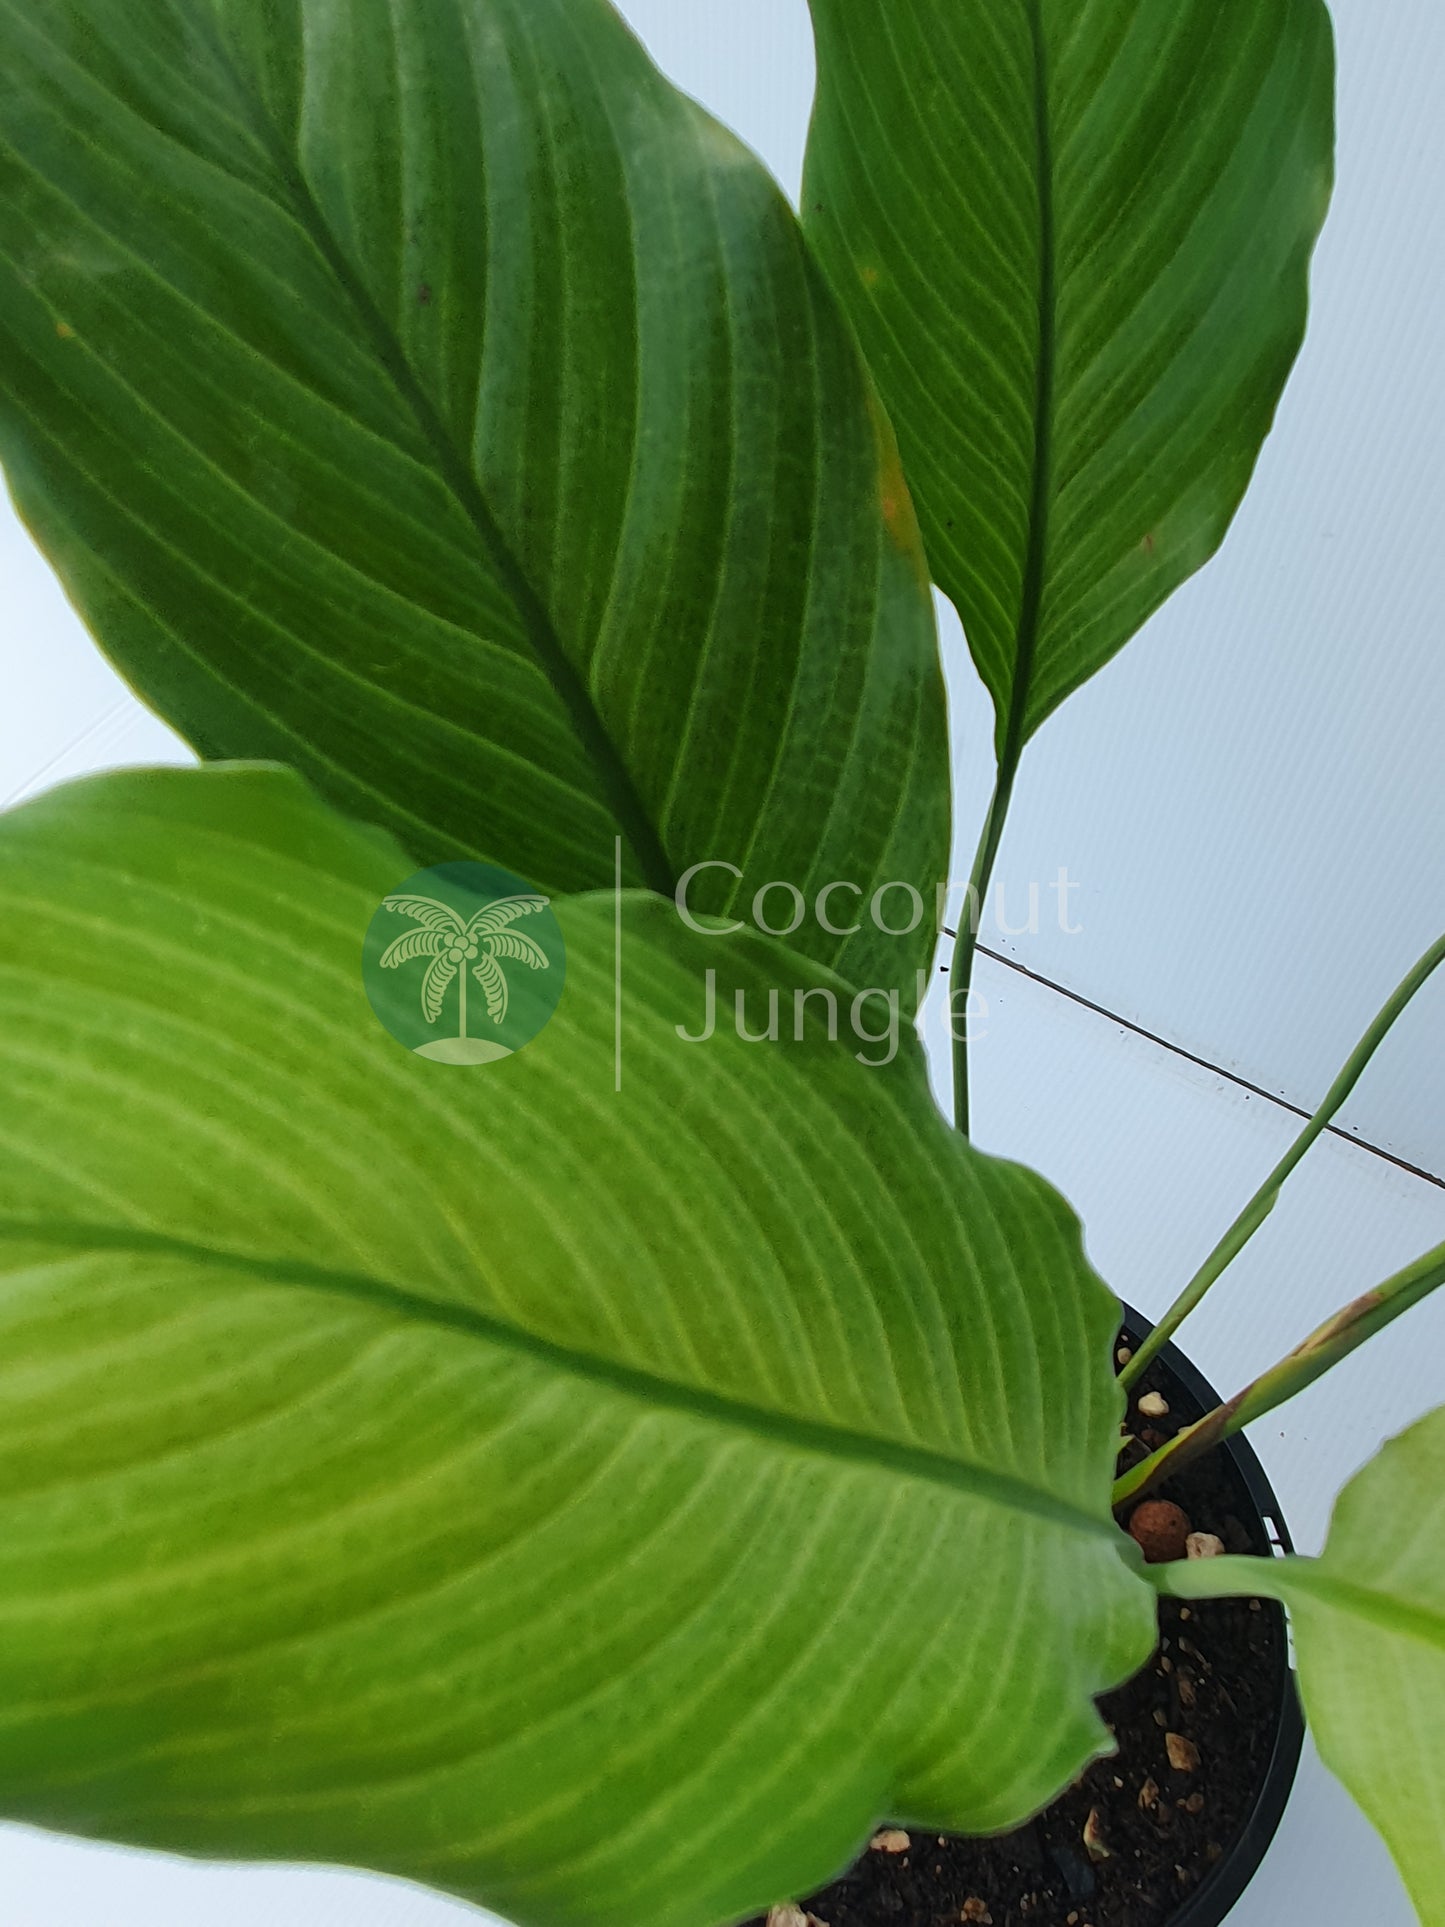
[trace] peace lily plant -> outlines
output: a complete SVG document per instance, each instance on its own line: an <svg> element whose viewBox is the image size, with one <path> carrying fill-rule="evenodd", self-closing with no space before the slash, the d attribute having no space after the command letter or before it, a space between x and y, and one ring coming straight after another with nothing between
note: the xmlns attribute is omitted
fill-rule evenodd
<svg viewBox="0 0 1445 1927"><path fill-rule="evenodd" d="M0 446L13 497L101 647L203 758L199 769L115 773L44 794L0 823L0 1812L46 1827L195 1854L342 1861L398 1873L548 1927L713 1927L819 1883L886 1817L967 1832L1017 1825L1109 1744L1093 1700L1146 1662L1157 1594L1265 1593L1289 1606L1307 1709L1326 1757L1382 1830L1429 1927L1445 1922L1445 1413L1397 1438L1345 1493L1321 1558L1144 1565L1114 1516L1120 1441L1116 1302L1088 1265L1075 1218L1041 1177L981 1155L936 1112L916 1045L870 1069L845 1033L680 1042L706 972L753 1011L915 997L935 933L810 914L784 939L737 931L758 879L933 893L949 858L948 754L930 583L954 601L997 709L998 784L973 879L982 896L1025 745L1223 539L1304 333L1308 262L1332 180L1332 43L1321 0L812 0L821 70L800 223L752 155L663 79L602 0L18 0L0 12ZM479 1072L400 1050L369 1013L358 961L369 919L419 864L502 863L556 911L569 959L558 1015L528 1049ZM1266 1410L1445 1278L1440 1250L1354 1307L1172 1451L1195 1449ZM1360 1051L1317 1121L1179 1302L1182 1316L1236 1255L1439 947Z"/></svg>

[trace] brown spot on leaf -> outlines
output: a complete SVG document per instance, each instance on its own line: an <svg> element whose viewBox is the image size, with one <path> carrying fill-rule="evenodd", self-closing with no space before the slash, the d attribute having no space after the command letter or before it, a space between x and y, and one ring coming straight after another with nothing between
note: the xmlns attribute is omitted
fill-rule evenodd
<svg viewBox="0 0 1445 1927"><path fill-rule="evenodd" d="M879 469L879 508L885 528L893 544L910 562L921 587L927 592L930 587L930 576L911 494L904 475L894 432L870 385L868 400L877 438Z"/></svg>

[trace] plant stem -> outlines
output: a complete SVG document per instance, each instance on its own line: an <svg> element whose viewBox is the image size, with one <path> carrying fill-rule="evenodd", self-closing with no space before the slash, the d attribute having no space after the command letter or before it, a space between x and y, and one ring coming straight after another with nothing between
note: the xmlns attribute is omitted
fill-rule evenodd
<svg viewBox="0 0 1445 1927"><path fill-rule="evenodd" d="M1334 1119L1392 1027L1424 983L1445 960L1445 939L1443 935L1407 975L1365 1034L1313 1117L1119 1376L1125 1389L1132 1387L1166 1342L1171 1338L1272 1212L1284 1183Z"/></svg>
<svg viewBox="0 0 1445 1927"><path fill-rule="evenodd" d="M955 1124L966 1137L970 1129L969 1097L968 1029L973 973L983 909L1000 846L1017 767L1016 759L1011 767L1001 765L961 910L950 975L949 1007L954 1046Z"/></svg>
<svg viewBox="0 0 1445 1927"><path fill-rule="evenodd" d="M1141 1575L1162 1595L1189 1601L1231 1598L1282 1597L1276 1575L1285 1568L1294 1579L1317 1570L1317 1561L1293 1553L1286 1559L1228 1554L1214 1558L1176 1561L1142 1567Z"/></svg>
<svg viewBox="0 0 1445 1927"><path fill-rule="evenodd" d="M1115 1507L1137 1497L1180 1470L1198 1456L1298 1394L1352 1352L1445 1283L1445 1244L1441 1244L1330 1319L1292 1352L1233 1398L1186 1429L1115 1483Z"/></svg>
<svg viewBox="0 0 1445 1927"><path fill-rule="evenodd" d="M979 926L1023 749L1029 733L1029 713L1042 615L1054 481L1054 420L1058 342L1057 238L1048 45L1040 0L1028 0L1027 15L1033 51L1034 131L1039 194L1038 331L1034 402L1031 497L1014 645L1013 674L999 752L997 782L974 865L951 970L949 1008L954 1037L955 1123L964 1136L969 1135L970 1117L967 1040L968 1011Z"/></svg>

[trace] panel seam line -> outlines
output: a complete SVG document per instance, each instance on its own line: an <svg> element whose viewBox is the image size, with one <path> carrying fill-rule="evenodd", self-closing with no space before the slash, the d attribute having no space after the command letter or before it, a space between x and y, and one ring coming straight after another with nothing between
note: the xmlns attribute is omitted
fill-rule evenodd
<svg viewBox="0 0 1445 1927"><path fill-rule="evenodd" d="M1180 1059L1206 1071L1241 1090L1300 1120L1309 1121L1312 1113L1277 1094L1103 1005L1001 952L980 944L977 952L997 964ZM1333 1136L1404 1173L1438 1189L1445 1190L1445 1179L1334 1123L1326 1128L1324 1135Z"/></svg>

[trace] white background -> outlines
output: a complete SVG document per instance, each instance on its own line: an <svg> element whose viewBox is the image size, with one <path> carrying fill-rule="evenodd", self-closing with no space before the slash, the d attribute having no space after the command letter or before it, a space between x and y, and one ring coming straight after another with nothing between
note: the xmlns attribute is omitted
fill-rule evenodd
<svg viewBox="0 0 1445 1927"><path fill-rule="evenodd" d="M985 938L1045 977L1218 1067L1211 1073L993 962L980 965L988 1028L976 1054L975 1120L981 1141L1042 1168L1083 1211L1095 1262L1120 1292L1148 1311L1166 1304L1295 1132L1287 1111L1228 1082L1226 1071L1308 1109L1390 989L1445 923L1445 676L1438 613L1445 598L1444 386L1437 369L1445 195L1445 20L1432 0L1335 0L1341 55L1341 188L1317 265L1312 334L1247 505L1221 557L1044 730L1026 757L1000 871L1012 923L1026 920L1030 881L1044 886L1038 932ZM1321 1144L1272 1221L1189 1329L1190 1350L1225 1391L1280 1354L1319 1318L1445 1236L1445 1189L1338 1138ZM439 1927L485 1916L373 1877L287 1870L202 1868L0 1828L0 1927ZM104 665L19 528L0 506L0 803L87 769L187 754ZM634 0L626 9L664 67L752 142L793 194L800 172L812 73L805 0ZM1445 1304L1435 1301L1261 1428L1254 1437L1302 1550L1318 1547L1337 1487L1381 1442L1445 1393ZM1324 1919L1404 1927L1414 1918L1376 1838L1310 1755L1279 1839L1232 1927L1315 1927ZM1438 1177L1445 1174L1445 980L1421 997L1351 1104L1346 1121L1363 1139ZM947 622L963 875L990 784L988 705ZM1079 935L1059 931L1047 885L1067 865Z"/></svg>

